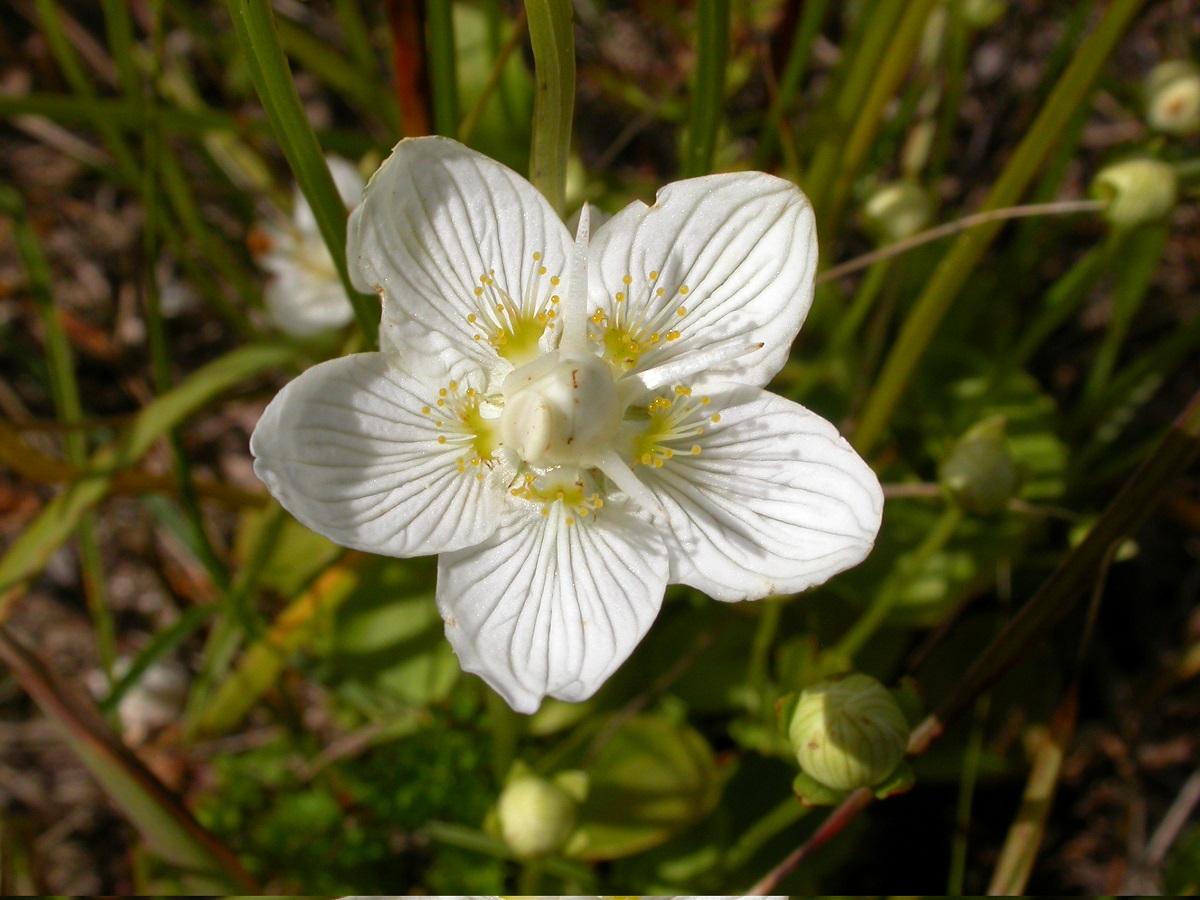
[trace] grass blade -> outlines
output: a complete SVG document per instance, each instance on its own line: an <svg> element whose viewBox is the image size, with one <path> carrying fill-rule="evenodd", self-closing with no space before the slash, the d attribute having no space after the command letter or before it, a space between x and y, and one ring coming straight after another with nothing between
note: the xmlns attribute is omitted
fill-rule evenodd
<svg viewBox="0 0 1200 900"><path fill-rule="evenodd" d="M697 58L695 82L693 87L682 169L683 177L696 177L712 172L718 135L723 116L726 70L729 48L730 10L729 0L699 0L697 7Z"/></svg>
<svg viewBox="0 0 1200 900"><path fill-rule="evenodd" d="M527 0L525 5L529 31L535 62L535 92L530 163L530 181L543 193L561 217L564 212L566 179L572 131L575 84L575 69L573 15L570 0Z"/></svg>

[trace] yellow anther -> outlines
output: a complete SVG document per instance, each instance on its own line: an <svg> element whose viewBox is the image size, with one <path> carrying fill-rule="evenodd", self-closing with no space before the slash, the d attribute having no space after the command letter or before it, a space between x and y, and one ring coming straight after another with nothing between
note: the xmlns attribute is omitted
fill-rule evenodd
<svg viewBox="0 0 1200 900"><path fill-rule="evenodd" d="M679 289L679 293L682 295L686 295L689 291L689 287L686 285L682 285Z"/></svg>
<svg viewBox="0 0 1200 900"><path fill-rule="evenodd" d="M446 401L443 399L439 399L436 401L436 405L440 407L444 407L446 405Z"/></svg>
<svg viewBox="0 0 1200 900"><path fill-rule="evenodd" d="M698 445L692 445L691 450L692 455L699 455L701 451L701 447Z"/></svg>
<svg viewBox="0 0 1200 900"><path fill-rule="evenodd" d="M467 322L473 324L477 321L477 315L473 314L468 314L467 318Z"/></svg>
<svg viewBox="0 0 1200 900"><path fill-rule="evenodd" d="M657 297L663 297L665 294L665 289L661 288L657 288L655 292Z"/></svg>
<svg viewBox="0 0 1200 900"><path fill-rule="evenodd" d="M542 260L542 254L539 252L534 252L532 257L535 262Z"/></svg>
<svg viewBox="0 0 1200 900"><path fill-rule="evenodd" d="M632 281L632 277L628 274L624 276L622 280L625 285L630 285Z"/></svg>
<svg viewBox="0 0 1200 900"><path fill-rule="evenodd" d="M428 406L423 406L421 410L423 414L430 414L431 410L432 409Z"/></svg>
<svg viewBox="0 0 1200 900"><path fill-rule="evenodd" d="M560 283L560 279L558 275L550 277L550 285L556 286Z"/></svg>
<svg viewBox="0 0 1200 900"><path fill-rule="evenodd" d="M550 299L551 304L557 305L561 301L557 295L552 295Z"/></svg>
<svg viewBox="0 0 1200 900"><path fill-rule="evenodd" d="M677 311L678 316L682 317L686 316L688 311L684 306L680 306Z"/></svg>
<svg viewBox="0 0 1200 900"><path fill-rule="evenodd" d="M448 385L450 391L457 391L459 384L455 381L450 381Z"/></svg>
<svg viewBox="0 0 1200 900"><path fill-rule="evenodd" d="M658 271L651 271L648 276L650 280L656 280L659 274Z"/></svg>
<svg viewBox="0 0 1200 900"><path fill-rule="evenodd" d="M447 439L444 435L440 435L437 439L438 443L443 445L447 443Z"/></svg>
<svg viewBox="0 0 1200 900"><path fill-rule="evenodd" d="M717 423L721 421L721 416L718 414L714 414L711 416L711 420L713 423Z"/></svg>
<svg viewBox="0 0 1200 900"><path fill-rule="evenodd" d="M671 330L666 335L666 339L669 341L674 341L680 338L681 334L678 330Z"/></svg>
<svg viewBox="0 0 1200 900"><path fill-rule="evenodd" d="M545 266L541 266L538 270L538 274L540 275L544 275L547 273L547 269Z"/></svg>
<svg viewBox="0 0 1200 900"><path fill-rule="evenodd" d="M622 292L617 292L615 295L615 302L623 302L625 298L625 294Z"/></svg>
<svg viewBox="0 0 1200 900"><path fill-rule="evenodd" d="M711 398L707 396L702 396L700 399L700 403L703 405L709 405L711 401Z"/></svg>
<svg viewBox="0 0 1200 900"><path fill-rule="evenodd" d="M475 296L482 296L483 292L484 292L482 287L475 287L474 292ZM470 316L468 320L472 321L474 320L474 316Z"/></svg>
<svg viewBox="0 0 1200 900"><path fill-rule="evenodd" d="M574 525L575 521L573 517L567 517L565 520L565 524L569 526Z"/></svg>
<svg viewBox="0 0 1200 900"><path fill-rule="evenodd" d="M439 390L439 396L443 397L447 396L448 392L447 389L443 388Z"/></svg>
<svg viewBox="0 0 1200 900"><path fill-rule="evenodd" d="M549 516L549 508L544 506L541 510L541 515L544 516Z"/></svg>

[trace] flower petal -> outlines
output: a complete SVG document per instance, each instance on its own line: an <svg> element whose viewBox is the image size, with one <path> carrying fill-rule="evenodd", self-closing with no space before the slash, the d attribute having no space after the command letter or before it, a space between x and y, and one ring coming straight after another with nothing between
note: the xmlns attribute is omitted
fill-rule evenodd
<svg viewBox="0 0 1200 900"><path fill-rule="evenodd" d="M462 473L458 461L470 448L446 428L436 428L437 392L396 370L382 353L363 353L332 360L309 369L286 386L268 406L250 439L256 474L285 508L306 526L343 546L402 558L473 546L488 537L500 523L504 488L478 476L484 467L469 467Z"/></svg>
<svg viewBox="0 0 1200 900"><path fill-rule="evenodd" d="M550 506L548 516L529 515L527 510L515 511L512 519L481 546L440 556L437 595L447 634L465 670L480 675L518 712L533 713L546 695L573 702L589 698L638 644L658 613L667 581L668 561L662 539L648 524L618 507L606 506L593 517L566 522L573 514L560 502Z"/></svg>
<svg viewBox="0 0 1200 900"><path fill-rule="evenodd" d="M621 321L641 330L631 335L641 350L632 356L631 372L643 372L686 354L719 345L765 345L752 355L710 369L706 378L763 386L780 369L812 301L817 251L813 214L806 196L790 182L762 173L734 173L679 181L660 190L652 207L636 201L608 221L594 233L589 264L589 308L602 310L610 326Z"/></svg>
<svg viewBox="0 0 1200 900"><path fill-rule="evenodd" d="M564 225L542 195L523 178L502 165L449 139L429 137L401 141L367 186L362 202L351 216L348 234L348 253L356 288L382 292L384 341L416 359L434 354L450 377L460 378L469 368L492 368L499 362L487 329L502 291L518 305L528 302L540 309L559 288L550 286L551 277L565 278L572 240Z"/></svg>
<svg viewBox="0 0 1200 900"><path fill-rule="evenodd" d="M321 258L329 256L322 243L314 245L312 240L301 242L299 246L307 248L318 265L305 265L302 259L273 256L270 266L273 274L264 291L264 300L270 316L283 331L293 336L304 337L341 327L351 320L353 312L343 287L330 260L327 273L320 266Z"/></svg>
<svg viewBox="0 0 1200 900"><path fill-rule="evenodd" d="M695 439L698 455L680 449L659 468L638 468L638 472L662 502L670 517L672 581L689 584L720 600L741 600L803 591L860 562L869 553L881 523L883 495L875 474L828 422L798 404L769 393L743 387L731 390L725 397L744 399L724 407ZM712 409L722 407L714 395Z"/></svg>

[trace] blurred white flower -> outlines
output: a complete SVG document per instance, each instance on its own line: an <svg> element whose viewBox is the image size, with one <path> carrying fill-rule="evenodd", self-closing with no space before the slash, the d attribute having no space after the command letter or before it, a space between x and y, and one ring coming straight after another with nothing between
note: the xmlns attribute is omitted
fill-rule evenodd
<svg viewBox="0 0 1200 900"><path fill-rule="evenodd" d="M811 301L817 255L811 206L794 184L762 173L718 175L678 182L661 190L653 207L636 201L599 228L591 240L586 212L575 239L532 185L503 166L446 138L403 140L373 178L350 221L348 253L358 289L375 289L383 297L382 350L324 362L295 379L270 403L251 440L256 473L301 522L342 545L399 557L440 553L437 598L447 634L464 668L480 675L518 711L533 712L546 695L577 702L591 696L641 639L658 613L667 583L685 583L727 602L801 591L864 559L879 528L883 497L875 475L828 422L789 400L760 390L782 366Z"/></svg>
<svg viewBox="0 0 1200 900"><path fill-rule="evenodd" d="M353 313L332 258L322 238L310 205L297 187L294 193L293 215L290 221L260 222L252 234L250 245L257 261L271 276L263 292L267 311L280 329L296 337L304 337L343 326L351 320ZM365 181L354 165L346 160L331 156L326 160L340 196L349 210L359 204Z"/></svg>

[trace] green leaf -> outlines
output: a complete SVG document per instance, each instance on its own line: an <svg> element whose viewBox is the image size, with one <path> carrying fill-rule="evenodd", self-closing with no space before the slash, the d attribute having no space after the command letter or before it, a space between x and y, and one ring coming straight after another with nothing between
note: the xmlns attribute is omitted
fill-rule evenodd
<svg viewBox="0 0 1200 900"><path fill-rule="evenodd" d="M707 814L719 800L719 778L711 749L703 738L692 728L652 716L635 716L623 722L611 717L586 724L557 762L557 769L581 769L588 775L588 797L579 809L579 826L567 849L567 856L590 861L612 859L637 853L665 842L673 834Z"/></svg>
<svg viewBox="0 0 1200 900"><path fill-rule="evenodd" d="M535 91L532 139L530 153L530 181L543 193L561 217L564 212L566 178L572 131L575 84L575 65L573 15L570 0L526 0L530 39L535 61Z"/></svg>
<svg viewBox="0 0 1200 900"><path fill-rule="evenodd" d="M136 463L160 437L225 391L264 370L281 366L293 361L300 353L296 347L277 345L247 345L199 369L173 389L161 395L138 413L130 429L116 442L92 454L85 476L52 499L11 545L0 562L0 621L4 617L17 589L41 570L54 552L71 534L83 516L105 497L115 472Z"/></svg>
<svg viewBox="0 0 1200 900"><path fill-rule="evenodd" d="M178 799L124 746L88 700L63 686L38 659L0 627L0 656L26 691L32 696L47 717L59 727L66 741L117 806L131 819L150 848L167 862L181 870L177 876L190 892L205 894L224 894L232 890L257 891L255 884L231 852L199 824Z"/></svg>

